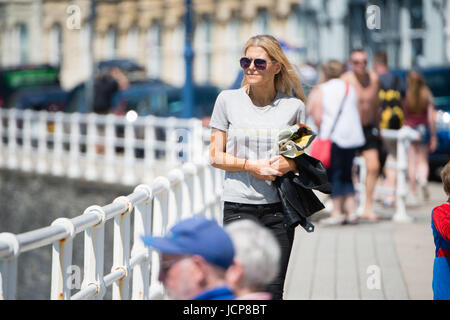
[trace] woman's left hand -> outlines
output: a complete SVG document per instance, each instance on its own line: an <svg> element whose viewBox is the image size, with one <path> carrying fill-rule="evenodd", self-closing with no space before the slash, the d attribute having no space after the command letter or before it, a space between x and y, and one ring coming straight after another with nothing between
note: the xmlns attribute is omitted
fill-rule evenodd
<svg viewBox="0 0 450 320"><path fill-rule="evenodd" d="M269 160L271 167L281 172L282 172L283 175L291 171L295 171L296 169L295 161L293 159L289 159L281 155L277 155L273 157Z"/></svg>

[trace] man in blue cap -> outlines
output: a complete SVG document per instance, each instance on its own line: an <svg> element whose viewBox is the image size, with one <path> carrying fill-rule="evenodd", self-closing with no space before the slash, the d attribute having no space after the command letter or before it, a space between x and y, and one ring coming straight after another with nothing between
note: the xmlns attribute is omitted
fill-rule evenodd
<svg viewBox="0 0 450 320"><path fill-rule="evenodd" d="M235 252L231 238L216 222L199 216L195 216L181 221L174 225L164 237L143 236L144 244L161 252L161 259L159 279L163 284L169 298L177 300L230 300L235 299L235 295L225 283L225 272L232 265Z"/></svg>

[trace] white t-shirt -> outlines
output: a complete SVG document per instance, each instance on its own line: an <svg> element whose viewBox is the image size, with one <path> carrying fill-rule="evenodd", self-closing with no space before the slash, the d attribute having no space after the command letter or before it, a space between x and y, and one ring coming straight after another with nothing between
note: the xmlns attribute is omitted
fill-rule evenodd
<svg viewBox="0 0 450 320"><path fill-rule="evenodd" d="M279 92L271 104L263 107L255 106L244 88L222 91L217 98L210 122L210 127L227 132L226 145L226 152L238 158L251 160L268 159L278 154L278 132L293 124L305 122L305 107L303 102L297 98L280 93ZM265 204L281 202L276 189L271 182L258 179L247 172L226 172L222 200L231 202L255 204Z"/></svg>
<svg viewBox="0 0 450 320"><path fill-rule="evenodd" d="M345 94L346 87L345 82L340 79L333 79L320 85L319 88L322 94L322 121L320 127L319 137L322 139L330 139L342 149L356 148L364 145L365 141L358 108L358 100L356 91L350 84L348 95L344 104L341 115L340 115L335 128L330 137L330 132L335 121Z"/></svg>

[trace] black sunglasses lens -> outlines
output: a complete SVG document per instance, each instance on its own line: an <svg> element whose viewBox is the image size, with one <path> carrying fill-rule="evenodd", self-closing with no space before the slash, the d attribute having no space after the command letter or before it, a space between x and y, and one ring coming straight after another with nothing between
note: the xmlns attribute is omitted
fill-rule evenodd
<svg viewBox="0 0 450 320"><path fill-rule="evenodd" d="M267 66L267 62L263 59L255 59L254 62L255 68L259 70L265 70Z"/></svg>
<svg viewBox="0 0 450 320"><path fill-rule="evenodd" d="M250 67L251 63L251 59L244 57L240 59L240 64L241 68L246 69Z"/></svg>

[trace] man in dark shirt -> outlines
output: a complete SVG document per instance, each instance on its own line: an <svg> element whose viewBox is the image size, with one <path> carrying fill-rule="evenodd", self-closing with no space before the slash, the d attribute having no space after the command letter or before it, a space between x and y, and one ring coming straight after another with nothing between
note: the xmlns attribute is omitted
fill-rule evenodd
<svg viewBox="0 0 450 320"><path fill-rule="evenodd" d="M117 67L113 67L109 72L98 77L95 82L94 89L94 97L93 112L104 115L110 113L112 105L112 98L117 91L123 90L129 87L129 81L125 74L123 73L121 69ZM96 144L96 152L99 154L104 154L105 148L103 144ZM104 136L105 132L105 126L100 124L97 128L97 132L99 136Z"/></svg>
<svg viewBox="0 0 450 320"><path fill-rule="evenodd" d="M93 112L100 114L108 114L111 108L112 100L113 95L120 90L123 90L129 87L129 82L127 78L122 71L118 68L114 66L108 73L97 78L95 82L94 91L94 99Z"/></svg>
<svg viewBox="0 0 450 320"><path fill-rule="evenodd" d="M401 102L405 92L405 86L401 78L391 72L388 67L388 59L387 54L383 51L379 51L375 53L373 63L375 72L378 74L380 83L379 96L381 110L380 111L381 116L380 123L380 129L389 129L396 130L400 129L403 124L404 117ZM379 149L380 161L380 171L384 173L385 177L384 186L393 191L383 199L384 206L393 206L395 199L396 177L396 170L385 165L387 160L392 161L396 161L396 141L383 139Z"/></svg>
<svg viewBox="0 0 450 320"><path fill-rule="evenodd" d="M94 100L93 111L98 114L108 114L110 110L112 97L118 90L118 82L109 74L105 74L107 75L103 75L96 79L94 87Z"/></svg>

